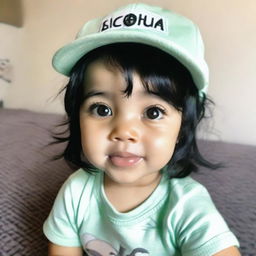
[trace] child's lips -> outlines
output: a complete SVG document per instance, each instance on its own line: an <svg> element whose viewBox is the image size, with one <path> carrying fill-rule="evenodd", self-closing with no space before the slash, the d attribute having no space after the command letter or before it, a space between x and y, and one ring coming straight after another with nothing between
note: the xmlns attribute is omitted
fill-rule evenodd
<svg viewBox="0 0 256 256"><path fill-rule="evenodd" d="M109 154L109 159L111 163L115 166L120 167L130 167L135 165L140 162L143 158L143 157L138 155L127 152L117 152L110 155Z"/></svg>

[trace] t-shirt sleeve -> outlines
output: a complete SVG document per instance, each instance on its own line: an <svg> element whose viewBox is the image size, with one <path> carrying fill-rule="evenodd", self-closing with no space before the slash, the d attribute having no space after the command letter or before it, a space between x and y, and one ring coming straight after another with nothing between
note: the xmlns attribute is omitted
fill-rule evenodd
<svg viewBox="0 0 256 256"><path fill-rule="evenodd" d="M235 246L239 247L239 243L236 237L229 229L225 221L216 208L207 190L200 184L195 182L186 186L185 193L179 201L175 211L176 212L175 216L177 220L175 230L178 246L180 248L182 256L211 256L216 253L231 246Z"/></svg>
<svg viewBox="0 0 256 256"><path fill-rule="evenodd" d="M79 201L83 187L84 182L80 181L85 177L78 177L84 174L77 172L69 177L63 185L58 193L51 211L43 226L43 231L48 240L55 244L62 246L81 247L79 236L79 228L77 212Z"/></svg>

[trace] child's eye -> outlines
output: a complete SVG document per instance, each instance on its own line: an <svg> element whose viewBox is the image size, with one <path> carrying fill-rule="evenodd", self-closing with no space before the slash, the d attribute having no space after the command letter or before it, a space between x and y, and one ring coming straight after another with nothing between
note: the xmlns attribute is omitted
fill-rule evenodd
<svg viewBox="0 0 256 256"><path fill-rule="evenodd" d="M103 117L110 116L112 115L112 111L111 108L106 105L102 103L95 103L91 105L89 109L90 113L91 113L96 116Z"/></svg>
<svg viewBox="0 0 256 256"><path fill-rule="evenodd" d="M164 109L157 106L152 106L148 108L147 108L144 114L144 118L145 117L152 120L158 120L163 118L163 115L167 112Z"/></svg>

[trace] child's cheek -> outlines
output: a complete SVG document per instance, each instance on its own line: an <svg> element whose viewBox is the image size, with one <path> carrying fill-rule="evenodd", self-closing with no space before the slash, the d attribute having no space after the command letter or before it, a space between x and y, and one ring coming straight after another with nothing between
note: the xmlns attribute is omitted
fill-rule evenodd
<svg viewBox="0 0 256 256"><path fill-rule="evenodd" d="M146 136L145 137L146 143L146 147L148 151L151 155L155 154L158 157L159 161L162 161L167 163L171 158L173 154L177 141L180 128L180 119L178 115L175 123L168 123L168 125L163 125L161 128L160 126L156 129L152 130L150 135Z"/></svg>
<svg viewBox="0 0 256 256"><path fill-rule="evenodd" d="M94 165L99 161L96 157L100 155L100 152L103 148L104 141L102 135L104 137L103 132L97 124L89 119L83 118L85 119L80 120L81 141L82 148L84 155L90 163L94 164Z"/></svg>
<svg viewBox="0 0 256 256"><path fill-rule="evenodd" d="M175 137L169 136L165 136L167 137L163 137L155 139L154 139L150 145L151 150L154 151L157 156L162 159L166 159L167 160L163 160L168 162L169 160L172 156L176 143L176 135Z"/></svg>

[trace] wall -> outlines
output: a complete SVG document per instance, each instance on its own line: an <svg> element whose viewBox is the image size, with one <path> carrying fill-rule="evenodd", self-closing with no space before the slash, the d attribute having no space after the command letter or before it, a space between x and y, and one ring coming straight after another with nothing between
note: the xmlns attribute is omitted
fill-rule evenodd
<svg viewBox="0 0 256 256"><path fill-rule="evenodd" d="M256 2L252 0L244 1L240 0L214 1L196 0L192 1L182 0L163 0L159 1L149 0L143 2L161 5L189 17L199 25L205 42L206 50L206 58L210 68L210 83L209 94L216 103L213 122L209 124L215 128L215 135L209 136L214 139L256 145L256 105L255 101L256 89L256 78L255 74L256 62L256 14ZM0 51L1 57L8 57L14 64L14 78L5 97L5 106L11 108L23 108L46 112L63 112L61 97L53 100L58 91L65 83L66 79L54 71L51 66L51 58L55 50L73 39L77 31L83 24L88 19L103 15L121 5L135 1L113 0L109 1L101 0L90 1L80 0L40 0L36 1L28 0L23 0L24 18L24 24L22 28L14 28L8 25L0 24L0 37L5 39L1 42Z"/></svg>

